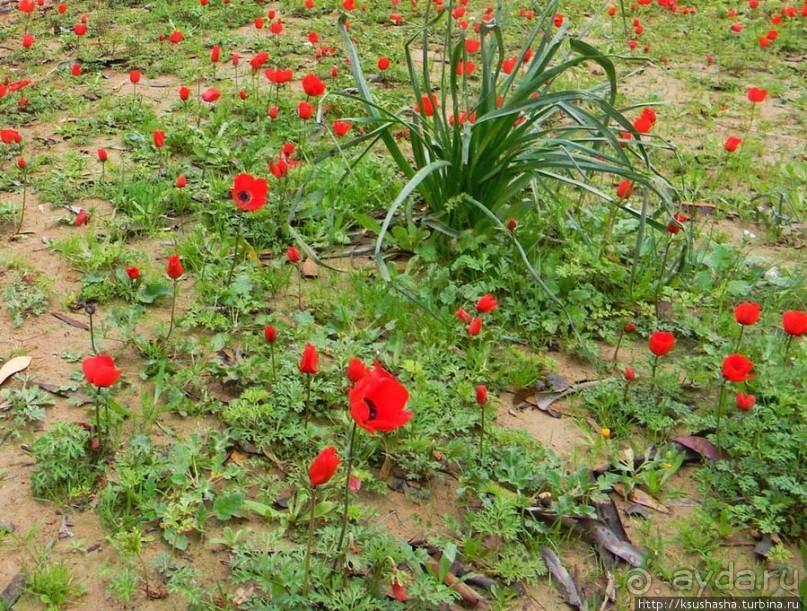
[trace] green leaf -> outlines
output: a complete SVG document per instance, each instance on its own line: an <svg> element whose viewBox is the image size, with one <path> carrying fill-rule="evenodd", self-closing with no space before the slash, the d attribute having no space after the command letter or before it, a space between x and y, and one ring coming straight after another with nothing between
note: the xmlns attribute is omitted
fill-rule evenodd
<svg viewBox="0 0 807 611"><path fill-rule="evenodd" d="M127 408L121 405L112 399L107 397L106 404L108 408L122 416L127 417L131 417L131 411Z"/></svg>
<svg viewBox="0 0 807 611"><path fill-rule="evenodd" d="M218 496L213 503L213 512L216 518L223 521L228 520L234 516L244 504L244 495L239 492Z"/></svg>
<svg viewBox="0 0 807 611"><path fill-rule="evenodd" d="M165 283L153 281L145 284L139 289L136 297L139 302L145 304L151 304L161 297L172 296L172 288Z"/></svg>
<svg viewBox="0 0 807 611"><path fill-rule="evenodd" d="M367 214L362 213L357 215L356 216L356 221L363 227L369 231L376 234L380 233L381 229L381 223L377 220Z"/></svg>
<svg viewBox="0 0 807 611"><path fill-rule="evenodd" d="M338 505L337 503L330 501L320 501L316 506L314 510L315 516L317 518L324 516L333 511Z"/></svg>

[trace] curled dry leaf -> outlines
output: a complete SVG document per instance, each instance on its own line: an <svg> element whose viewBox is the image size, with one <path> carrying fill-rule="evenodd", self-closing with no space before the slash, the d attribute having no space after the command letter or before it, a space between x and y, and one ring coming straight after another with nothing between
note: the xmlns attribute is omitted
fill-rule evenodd
<svg viewBox="0 0 807 611"><path fill-rule="evenodd" d="M26 369L32 363L32 357L28 356L22 356L13 358L6 362L0 370L0 386L10 377Z"/></svg>

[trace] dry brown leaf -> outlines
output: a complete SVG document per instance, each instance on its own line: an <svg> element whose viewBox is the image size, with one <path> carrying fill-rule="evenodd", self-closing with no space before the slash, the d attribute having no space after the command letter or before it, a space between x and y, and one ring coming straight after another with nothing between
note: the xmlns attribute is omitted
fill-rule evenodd
<svg viewBox="0 0 807 611"><path fill-rule="evenodd" d="M13 358L6 362L0 370L0 386L10 377L26 369L32 363L32 357L28 356L22 356Z"/></svg>
<svg viewBox="0 0 807 611"><path fill-rule="evenodd" d="M659 502L654 498L640 489L635 489L628 495L628 500L663 513L670 513L669 509Z"/></svg>
<svg viewBox="0 0 807 611"><path fill-rule="evenodd" d="M319 273L319 268L316 262L310 258L305 260L302 264L301 269L302 276L306 278L314 278L318 277Z"/></svg>

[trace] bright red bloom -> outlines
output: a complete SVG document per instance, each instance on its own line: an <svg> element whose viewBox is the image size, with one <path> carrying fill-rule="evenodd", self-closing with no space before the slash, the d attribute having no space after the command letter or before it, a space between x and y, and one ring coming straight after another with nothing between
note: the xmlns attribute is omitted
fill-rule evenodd
<svg viewBox="0 0 807 611"><path fill-rule="evenodd" d="M379 70L384 71L388 69L391 63L390 59L386 57L381 57L378 61L378 66Z"/></svg>
<svg viewBox="0 0 807 611"><path fill-rule="evenodd" d="M123 372L115 367L114 361L111 356L101 355L86 357L82 363L82 369L86 380L91 384L99 388L108 387L115 383Z"/></svg>
<svg viewBox="0 0 807 611"><path fill-rule="evenodd" d="M329 446L321 451L310 465L308 471L310 483L312 487L316 487L325 484L330 481L339 465L341 460L333 446Z"/></svg>
<svg viewBox="0 0 807 611"><path fill-rule="evenodd" d="M502 71L508 75L512 73L518 60L515 56L504 60L502 64Z"/></svg>
<svg viewBox="0 0 807 611"><path fill-rule="evenodd" d="M140 81L142 76L140 70L132 69L129 74L129 78L130 82L134 84L138 84Z"/></svg>
<svg viewBox="0 0 807 611"><path fill-rule="evenodd" d="M478 335L481 331L483 322L481 318L473 318L469 324L467 332L469 336L473 337Z"/></svg>
<svg viewBox="0 0 807 611"><path fill-rule="evenodd" d="M742 32L743 28L743 27L742 23L738 22L736 22L732 24L730 28L731 30L732 31L737 33Z"/></svg>
<svg viewBox="0 0 807 611"><path fill-rule="evenodd" d="M154 130L153 135L153 142L156 148L160 148L164 147L166 135L164 131L160 130Z"/></svg>
<svg viewBox="0 0 807 611"><path fill-rule="evenodd" d="M681 228L680 225L687 221L687 215L680 213L674 214L673 220L668 224L666 228L668 232L674 235L678 234Z"/></svg>
<svg viewBox="0 0 807 611"><path fill-rule="evenodd" d="M306 342L299 367L299 371L302 373L313 375L317 373L318 365L318 355L316 349L312 343Z"/></svg>
<svg viewBox="0 0 807 611"><path fill-rule="evenodd" d="M261 51L254 56L250 61L250 65L253 72L257 72L265 62L269 59L269 55L267 52Z"/></svg>
<svg viewBox="0 0 807 611"><path fill-rule="evenodd" d="M220 91L214 87L209 87L202 93L201 97L204 102L212 103L217 101L220 97Z"/></svg>
<svg viewBox="0 0 807 611"><path fill-rule="evenodd" d="M633 368L626 368L624 371L624 379L627 381L632 381L636 379L636 374Z"/></svg>
<svg viewBox="0 0 807 611"><path fill-rule="evenodd" d="M177 30L175 30L170 34L169 39L169 41L174 44L177 44L182 41L184 37L181 31Z"/></svg>
<svg viewBox="0 0 807 611"><path fill-rule="evenodd" d="M736 150L742 142L741 138L734 136L729 136L724 143L724 149L730 153L736 151Z"/></svg>
<svg viewBox="0 0 807 611"><path fill-rule="evenodd" d="M475 54L480 50L481 46L481 41L474 39L466 39L465 44L466 53L471 54Z"/></svg>
<svg viewBox="0 0 807 611"><path fill-rule="evenodd" d="M618 198L622 199L626 199L630 198L634 191L634 187L633 183L629 180L626 179L620 182L616 190L616 194Z"/></svg>
<svg viewBox="0 0 807 611"><path fill-rule="evenodd" d="M78 213L73 222L74 226L78 226L87 225L89 222L89 217L87 211L84 209L80 209L79 213Z"/></svg>
<svg viewBox="0 0 807 611"><path fill-rule="evenodd" d="M355 383L362 379L368 372L368 368L362 360L354 357L350 360L346 370L346 377L353 383Z"/></svg>
<svg viewBox="0 0 807 611"><path fill-rule="evenodd" d="M182 102L187 101L189 98L191 93L190 89L186 86L181 86L179 89L179 96Z"/></svg>
<svg viewBox="0 0 807 611"><path fill-rule="evenodd" d="M254 21L254 25L256 29L262 29L264 26L265 20L261 17L256 17Z"/></svg>
<svg viewBox="0 0 807 611"><path fill-rule="evenodd" d="M487 293L477 301L476 306L477 310L482 313L488 313L498 308L499 305L497 301L491 293Z"/></svg>
<svg viewBox="0 0 807 611"><path fill-rule="evenodd" d="M85 35L87 31L87 26L82 23L78 23L74 25L74 33L78 36L83 36Z"/></svg>
<svg viewBox="0 0 807 611"><path fill-rule="evenodd" d="M674 336L671 332L655 331L650 336L648 345L651 352L658 357L665 355L671 351L675 345L675 340Z"/></svg>
<svg viewBox="0 0 807 611"><path fill-rule="evenodd" d="M475 398L477 403L482 406L486 405L488 401L488 396L487 389L485 385L478 385L475 389Z"/></svg>
<svg viewBox="0 0 807 611"><path fill-rule="evenodd" d="M782 319L782 326L785 332L789 335L799 337L807 333L807 313L795 310L783 312Z"/></svg>
<svg viewBox="0 0 807 611"><path fill-rule="evenodd" d="M296 263L301 260L301 256L298 250L293 246L289 246L286 252L287 258L291 263Z"/></svg>
<svg viewBox="0 0 807 611"><path fill-rule="evenodd" d="M737 323L741 325L748 326L753 325L758 321L760 314L760 304L755 302L743 302L734 308L734 316Z"/></svg>
<svg viewBox="0 0 807 611"><path fill-rule="evenodd" d="M767 93L767 89L761 89L756 87L752 87L748 89L747 96L748 100L754 103L761 103L766 99Z"/></svg>
<svg viewBox="0 0 807 611"><path fill-rule="evenodd" d="M184 174L180 174L177 178L175 184L176 188L185 188L187 184L187 179L185 175Z"/></svg>
<svg viewBox="0 0 807 611"><path fill-rule="evenodd" d="M350 131L351 127L351 122L344 122L336 120L333 123L333 129L334 133L338 136L344 136Z"/></svg>
<svg viewBox="0 0 807 611"><path fill-rule="evenodd" d="M308 41L312 44L318 44L319 42L319 35L315 32L309 32L308 37Z"/></svg>
<svg viewBox="0 0 807 611"><path fill-rule="evenodd" d="M18 7L20 11L27 14L31 14L35 9L35 5L33 0L20 0Z"/></svg>
<svg viewBox="0 0 807 611"><path fill-rule="evenodd" d="M456 312L455 311L455 316L461 320L462 322L467 324L470 323L472 317L462 308L458 308Z"/></svg>
<svg viewBox="0 0 807 611"><path fill-rule="evenodd" d="M270 170L273 175L279 180L283 178L287 173L289 168L288 164L285 160L281 158L276 163L272 164L270 162Z"/></svg>
<svg viewBox="0 0 807 611"><path fill-rule="evenodd" d="M211 52L210 59L212 63L216 63L220 61L220 56L221 50L220 46L216 45L215 45L211 48Z"/></svg>
<svg viewBox="0 0 807 611"><path fill-rule="evenodd" d="M367 374L353 386L349 392L350 414L356 424L373 434L377 431L390 431L405 425L412 418L412 413L404 409L408 400L409 395L406 389L399 381L376 362L373 369L368 370Z"/></svg>
<svg viewBox="0 0 807 611"><path fill-rule="evenodd" d="M269 118L273 120L276 119L279 113L279 108L275 105L274 105L269 108L268 114Z"/></svg>
<svg viewBox="0 0 807 611"><path fill-rule="evenodd" d="M15 143L19 144L22 139L21 134L17 130L10 128L6 129L0 129L0 139L3 143L8 144Z"/></svg>
<svg viewBox="0 0 807 611"><path fill-rule="evenodd" d="M140 273L139 269L135 266L127 267L125 271L129 279L133 280L137 279L140 275Z"/></svg>
<svg viewBox="0 0 807 611"><path fill-rule="evenodd" d="M281 34L283 31L283 25L281 20L277 19L270 24L270 30L272 34L277 35Z"/></svg>
<svg viewBox="0 0 807 611"><path fill-rule="evenodd" d="M258 210L266 204L267 199L268 185L265 179L260 178L256 178L248 174L240 174L235 177L233 187L231 191L231 196L234 202L240 209L251 212Z"/></svg>
<svg viewBox="0 0 807 611"><path fill-rule="evenodd" d="M180 262L180 258L179 254L175 254L170 256L167 263L166 272L167 276L171 279L175 281L181 277L184 273L184 269Z"/></svg>
<svg viewBox="0 0 807 611"><path fill-rule="evenodd" d="M431 96L422 96L420 103L415 103L415 112L422 114L426 116L431 116L434 114L434 110L437 105L437 100L436 95L432 94Z"/></svg>
<svg viewBox="0 0 807 611"><path fill-rule="evenodd" d="M277 332L275 327L271 325L267 325L264 330L264 334L265 340L269 343L274 343L277 339Z"/></svg>
<svg viewBox="0 0 807 611"><path fill-rule="evenodd" d="M57 8L57 12L60 14L64 14L67 10L68 7L65 4L61 3L63 4L59 4Z"/></svg>
<svg viewBox="0 0 807 611"><path fill-rule="evenodd" d="M313 111L313 106L310 102L302 101L298 105L298 114L301 119L306 120L310 119L312 115Z"/></svg>
<svg viewBox="0 0 807 611"><path fill-rule="evenodd" d="M324 94L326 87L325 83L321 81L318 77L312 74L307 74L302 80L302 87L306 94L307 95L313 97L317 97Z"/></svg>
<svg viewBox="0 0 807 611"><path fill-rule="evenodd" d="M74 63L71 67L71 74L75 77L77 77L81 75L81 65L78 63Z"/></svg>
<svg viewBox="0 0 807 611"><path fill-rule="evenodd" d="M754 376L750 373L754 366L752 362L745 357L739 354L732 354L724 359L722 367L722 374L725 379L732 382L742 382L752 379Z"/></svg>
<svg viewBox="0 0 807 611"><path fill-rule="evenodd" d="M18 157L17 162L17 166L19 169L24 170L27 168L27 163L24 157Z"/></svg>
<svg viewBox="0 0 807 611"><path fill-rule="evenodd" d="M560 13L556 13L553 18L553 24L555 27L559 27L563 24L564 18L562 14Z"/></svg>
<svg viewBox="0 0 807 611"><path fill-rule="evenodd" d="M643 115L633 121L633 126L637 132L642 133L647 133L651 131L653 124L648 117Z"/></svg>
<svg viewBox="0 0 807 611"><path fill-rule="evenodd" d="M22 38L21 44L25 48L30 48L34 45L35 40L33 35L29 33L25 33Z"/></svg>
<svg viewBox="0 0 807 611"><path fill-rule="evenodd" d="M97 157L99 161L99 162L103 163L107 161L108 159L108 153L105 148L101 148L97 149Z"/></svg>
<svg viewBox="0 0 807 611"><path fill-rule="evenodd" d="M399 582L397 578L393 578L391 586L392 588L393 597L400 602L405 602L408 598L408 596L405 587Z"/></svg>
<svg viewBox="0 0 807 611"><path fill-rule="evenodd" d="M739 410L744 411L750 411L753 407L755 405L756 399L754 396L745 394L741 392L737 392L735 397L736 401L736 405Z"/></svg>

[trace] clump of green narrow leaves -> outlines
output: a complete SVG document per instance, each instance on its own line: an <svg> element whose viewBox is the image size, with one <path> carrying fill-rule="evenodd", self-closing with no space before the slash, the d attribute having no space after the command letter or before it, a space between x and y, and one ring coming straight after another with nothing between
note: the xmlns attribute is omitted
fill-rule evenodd
<svg viewBox="0 0 807 611"><path fill-rule="evenodd" d="M456 67L467 63L466 34L448 19L442 31L442 54L438 61L430 56L443 14L432 20L406 43L405 52L415 109L394 113L376 104L364 78L358 54L342 21L341 28L359 94L369 116L364 121L374 128L352 143L381 140L408 182L390 207L378 239L379 250L395 212L417 192L427 206L425 224L452 237L467 229L479 231L510 218L519 218L536 200L523 197L529 187L539 192L541 198L556 199L557 190L565 185L607 201L639 219L643 228L648 216L620 202L594 184L597 175L615 175L632 181L669 206L673 188L653 170L643 141L621 109L614 106L617 92L616 73L611 61L589 44L567 35L566 27L554 31L552 21L558 2L549 2L517 56L506 57L499 12L493 21L481 23L478 79L457 75ZM590 61L598 65L606 81L586 90L564 85L578 67ZM393 135L392 130L406 129L411 147L411 161ZM413 44L421 40L421 65L415 62ZM630 144L620 141L618 132L631 134ZM442 93L439 99L430 92L437 89ZM451 12L451 2L443 13Z"/></svg>

